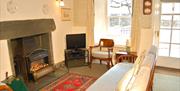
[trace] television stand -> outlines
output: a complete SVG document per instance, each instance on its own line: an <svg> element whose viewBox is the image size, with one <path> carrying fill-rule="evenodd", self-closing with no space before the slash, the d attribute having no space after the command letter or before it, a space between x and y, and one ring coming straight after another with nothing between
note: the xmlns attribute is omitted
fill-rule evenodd
<svg viewBox="0 0 180 91"><path fill-rule="evenodd" d="M89 53L88 49L82 48L84 49L66 49L65 52L65 63L68 68L71 67L85 66L88 65L89 61Z"/></svg>

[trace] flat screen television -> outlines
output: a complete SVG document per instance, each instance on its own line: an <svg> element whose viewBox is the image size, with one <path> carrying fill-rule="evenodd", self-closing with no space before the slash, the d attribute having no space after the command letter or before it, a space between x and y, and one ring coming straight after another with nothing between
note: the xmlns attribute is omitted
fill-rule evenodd
<svg viewBox="0 0 180 91"><path fill-rule="evenodd" d="M86 48L86 34L84 33L80 34L67 34L66 37L66 48L68 49L72 49L76 50L80 48Z"/></svg>

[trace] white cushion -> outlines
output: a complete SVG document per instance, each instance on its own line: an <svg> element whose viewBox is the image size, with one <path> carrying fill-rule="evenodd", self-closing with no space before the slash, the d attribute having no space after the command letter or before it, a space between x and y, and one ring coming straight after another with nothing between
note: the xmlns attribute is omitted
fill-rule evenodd
<svg viewBox="0 0 180 91"><path fill-rule="evenodd" d="M142 63L144 60L145 56L145 52L143 52L140 56L139 55L135 61L134 65L133 66L134 70L134 74L135 76L138 72L140 68Z"/></svg>
<svg viewBox="0 0 180 91"><path fill-rule="evenodd" d="M145 58L142 64L142 66L145 66L150 68L151 69L155 60L155 55L151 54L148 54Z"/></svg>
<svg viewBox="0 0 180 91"><path fill-rule="evenodd" d="M128 91L146 91L147 86L149 81L150 73L151 69L150 71L150 68L146 67L141 67L138 74L137 74L131 87L128 88Z"/></svg>
<svg viewBox="0 0 180 91"><path fill-rule="evenodd" d="M118 83L117 91L127 91L128 84L130 83L130 82L134 77L133 78L134 74L133 76L134 72L134 69L133 68L129 70Z"/></svg>
<svg viewBox="0 0 180 91"><path fill-rule="evenodd" d="M117 89L117 85L120 79L122 79L122 78L125 74L126 72L132 68L133 64L131 63L119 63L114 66L104 74L91 85L86 91L115 91L113 90Z"/></svg>
<svg viewBox="0 0 180 91"><path fill-rule="evenodd" d="M97 57L100 58L98 57L103 58L108 58L108 52L106 51L93 51L92 54L93 57ZM113 53L111 52L110 52L110 56L111 58Z"/></svg>

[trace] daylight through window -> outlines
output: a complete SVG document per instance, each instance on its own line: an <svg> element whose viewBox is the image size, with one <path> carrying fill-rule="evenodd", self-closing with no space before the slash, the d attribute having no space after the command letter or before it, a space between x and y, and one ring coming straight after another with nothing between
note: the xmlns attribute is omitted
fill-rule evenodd
<svg viewBox="0 0 180 91"><path fill-rule="evenodd" d="M159 55L162 56L167 56L180 58L180 3L162 3L161 6L161 19L160 32L159 49Z"/></svg>

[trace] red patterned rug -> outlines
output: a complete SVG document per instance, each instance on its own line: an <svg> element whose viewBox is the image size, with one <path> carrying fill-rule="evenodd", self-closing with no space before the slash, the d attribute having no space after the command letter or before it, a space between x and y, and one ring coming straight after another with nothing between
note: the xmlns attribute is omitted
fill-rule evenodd
<svg viewBox="0 0 180 91"><path fill-rule="evenodd" d="M40 91L85 91L96 79L96 78L88 76L78 74L74 73L69 73L65 75L49 85L41 89Z"/></svg>

